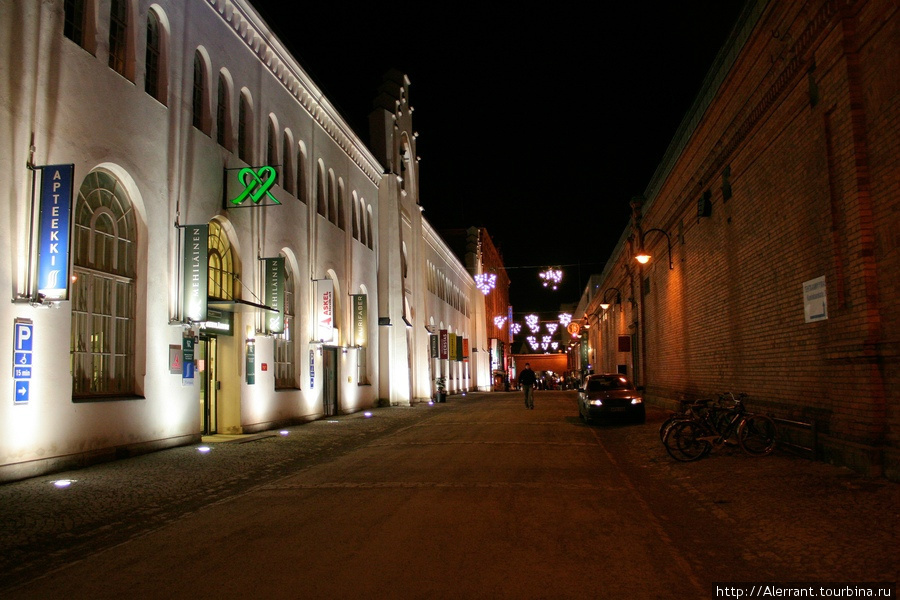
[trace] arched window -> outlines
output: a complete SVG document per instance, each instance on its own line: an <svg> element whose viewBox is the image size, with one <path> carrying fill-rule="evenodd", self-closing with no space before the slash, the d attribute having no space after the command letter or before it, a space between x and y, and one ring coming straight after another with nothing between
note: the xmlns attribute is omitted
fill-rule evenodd
<svg viewBox="0 0 900 600"><path fill-rule="evenodd" d="M336 223L341 230L346 230L345 203L345 187L342 179L339 179L337 189L337 210L336 217L337 215Z"/></svg>
<svg viewBox="0 0 900 600"><path fill-rule="evenodd" d="M306 203L308 190L307 187L308 184L307 179L306 160L305 153L302 146L301 146L297 153L297 198L302 202Z"/></svg>
<svg viewBox="0 0 900 600"><path fill-rule="evenodd" d="M239 102L238 129L238 152L239 158L248 164L252 162L251 155L251 141L252 136L251 127L251 113L248 96L241 92Z"/></svg>
<svg viewBox="0 0 900 600"><path fill-rule="evenodd" d="M317 209L317 213L327 218L328 211L327 208L327 190L325 182L324 165L319 161L317 171L316 187Z"/></svg>
<svg viewBox="0 0 900 600"><path fill-rule="evenodd" d="M367 245L369 249L374 249L374 240L373 233L372 214L371 207L368 207L366 214Z"/></svg>
<svg viewBox="0 0 900 600"><path fill-rule="evenodd" d="M217 97L216 126L216 130L217 142L226 149L231 149L231 121L230 116L231 112L230 97L228 92L229 86L224 73L220 73L218 82Z"/></svg>
<svg viewBox="0 0 900 600"><path fill-rule="evenodd" d="M285 256L284 267L284 333L274 335L275 349L275 389L297 388L295 375L294 318L295 313L294 306L294 280L289 260Z"/></svg>
<svg viewBox="0 0 900 600"><path fill-rule="evenodd" d="M358 240L360 239L359 220L358 201L355 190L351 198L351 232L353 238Z"/></svg>
<svg viewBox="0 0 900 600"><path fill-rule="evenodd" d="M111 0L110 7L109 42L109 67L124 76L128 77L127 67L128 47L128 11L127 0Z"/></svg>
<svg viewBox="0 0 900 600"><path fill-rule="evenodd" d="M147 20L147 32L145 62L145 92L155 99L160 100L160 67L162 36L161 26L157 15L153 10L149 10Z"/></svg>
<svg viewBox="0 0 900 600"><path fill-rule="evenodd" d="M282 156L283 156L281 172L283 181L282 186L288 192L295 195L300 195L296 193L292 155L292 148L293 144L289 132L285 131L283 137L283 141Z"/></svg>
<svg viewBox="0 0 900 600"><path fill-rule="evenodd" d="M337 225L338 221L337 216L337 191L334 171L329 168L328 175L328 218L333 224Z"/></svg>
<svg viewBox="0 0 900 600"><path fill-rule="evenodd" d="M232 300L241 297L238 288L239 273L230 242L225 231L217 221L209 222L208 257L209 266L208 271L208 297L224 300Z"/></svg>
<svg viewBox="0 0 900 600"><path fill-rule="evenodd" d="M199 50L194 53L193 76L192 101L192 125L204 133L208 133L208 129L207 125L208 121L207 114L208 97L207 86L207 70L204 58Z"/></svg>
<svg viewBox="0 0 900 600"><path fill-rule="evenodd" d="M134 394L135 300L136 253L137 234L134 210L126 192L116 178L104 171L94 171L87 176L81 186L76 203L74 223L74 259L72 292L71 367L73 379L73 398L78 399L100 396Z"/></svg>

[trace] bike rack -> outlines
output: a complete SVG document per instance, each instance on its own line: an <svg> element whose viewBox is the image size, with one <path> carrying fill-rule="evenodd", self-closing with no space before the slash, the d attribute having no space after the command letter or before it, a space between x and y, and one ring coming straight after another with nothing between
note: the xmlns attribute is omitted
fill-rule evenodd
<svg viewBox="0 0 900 600"><path fill-rule="evenodd" d="M803 451L809 452L812 460L816 461L819 459L818 454L818 430L816 421L806 422L779 418L772 415L769 415L777 424L811 431L811 447L804 446L800 444L779 440L779 445Z"/></svg>

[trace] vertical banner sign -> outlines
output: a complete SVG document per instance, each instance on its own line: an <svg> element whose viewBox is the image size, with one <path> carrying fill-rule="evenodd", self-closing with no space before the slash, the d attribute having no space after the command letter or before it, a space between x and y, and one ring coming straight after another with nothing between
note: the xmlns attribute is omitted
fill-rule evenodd
<svg viewBox="0 0 900 600"><path fill-rule="evenodd" d="M69 282L70 227L73 191L74 165L51 165L42 167L39 222L39 242L37 276L38 292L47 300L68 300Z"/></svg>
<svg viewBox="0 0 900 600"><path fill-rule="evenodd" d="M434 334L429 335L430 355L431 359L439 358L439 343L438 339L439 335Z"/></svg>
<svg viewBox="0 0 900 600"><path fill-rule="evenodd" d="M448 358L452 361L456 361L458 356L457 352L458 348L457 343L457 334L451 333L449 335L449 356Z"/></svg>
<svg viewBox="0 0 900 600"><path fill-rule="evenodd" d="M351 296L353 311L353 317L354 345L365 347L367 344L367 294L356 294Z"/></svg>
<svg viewBox="0 0 900 600"><path fill-rule="evenodd" d="M255 385L255 344L254 340L248 340L245 344L246 353L245 360L245 373L246 383L249 385Z"/></svg>
<svg viewBox="0 0 900 600"><path fill-rule="evenodd" d="M183 356L182 367L182 386L190 386L194 384L195 362L194 348L195 340L191 334L182 338L182 352Z"/></svg>
<svg viewBox="0 0 900 600"><path fill-rule="evenodd" d="M309 370L310 386L310 390L313 390L315 386L315 351L311 349L309 351Z"/></svg>
<svg viewBox="0 0 900 600"><path fill-rule="evenodd" d="M334 296L333 281L329 279L316 280L316 305L317 339L324 342L332 342L334 333Z"/></svg>
<svg viewBox="0 0 900 600"><path fill-rule="evenodd" d="M462 348L461 353L463 362L468 362L469 356L469 338L462 338Z"/></svg>
<svg viewBox="0 0 900 600"><path fill-rule="evenodd" d="M267 306L278 311L277 313L267 312L265 328L267 333L279 334L284 332L284 257L264 258L264 271L265 301Z"/></svg>
<svg viewBox="0 0 900 600"><path fill-rule="evenodd" d="M439 333L440 338L439 342L440 346L439 351L439 359L447 359L449 354L448 339L448 330L440 330Z"/></svg>
<svg viewBox="0 0 900 600"><path fill-rule="evenodd" d="M203 322L207 321L208 277L208 224L186 226L184 230L183 278L182 282L183 306L183 316L186 321Z"/></svg>

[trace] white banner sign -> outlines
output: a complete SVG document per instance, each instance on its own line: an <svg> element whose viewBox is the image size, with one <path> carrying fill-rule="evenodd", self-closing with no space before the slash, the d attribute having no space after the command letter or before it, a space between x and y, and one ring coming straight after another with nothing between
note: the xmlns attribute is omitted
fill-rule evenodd
<svg viewBox="0 0 900 600"><path fill-rule="evenodd" d="M316 280L316 300L317 340L329 343L333 341L334 329L335 325L334 320L334 290L333 281L329 279L323 280Z"/></svg>

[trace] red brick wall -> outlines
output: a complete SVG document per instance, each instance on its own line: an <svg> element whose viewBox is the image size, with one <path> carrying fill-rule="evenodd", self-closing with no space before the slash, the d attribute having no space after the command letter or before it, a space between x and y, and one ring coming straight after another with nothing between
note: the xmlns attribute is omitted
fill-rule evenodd
<svg viewBox="0 0 900 600"><path fill-rule="evenodd" d="M600 343L603 361L621 359L613 354L616 335L628 332L631 321L639 339L637 382L646 386L648 399L664 402L727 390L748 393L751 407L800 420L817 419L826 459L897 478L900 438L898 351L900 341L900 100L900 20L896 3L889 0L819 0L805 3L777 0L769 3L671 169L642 208L641 228L665 230L671 238L674 269L669 269L666 237L658 232L645 233L645 242L655 258L645 267L633 262L630 243L621 247L606 287L636 285L634 319L621 317L633 309L626 304ZM827 280L828 320L805 324L802 283L822 276ZM711 194L711 216L697 216L697 201L707 189ZM727 166L732 196L726 200L722 180Z"/></svg>

